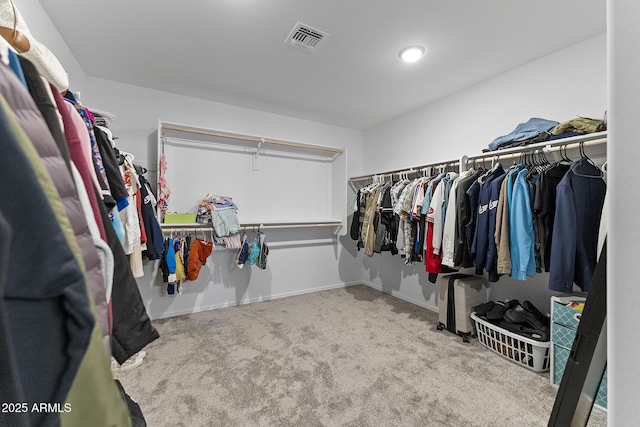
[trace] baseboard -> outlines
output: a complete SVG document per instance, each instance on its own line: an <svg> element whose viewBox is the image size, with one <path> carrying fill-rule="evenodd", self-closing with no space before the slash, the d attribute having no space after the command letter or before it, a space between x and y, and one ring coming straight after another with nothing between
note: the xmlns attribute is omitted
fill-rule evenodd
<svg viewBox="0 0 640 427"><path fill-rule="evenodd" d="M406 296L399 293L389 292L379 285L371 282L363 281L362 283L365 285L382 292L410 303L414 304L432 311L438 314L438 307L431 304L429 304L424 301L417 300Z"/></svg>
<svg viewBox="0 0 640 427"><path fill-rule="evenodd" d="M204 306L200 306L187 309L169 311L163 313L157 317L153 316L152 320L167 318L190 314L225 308L284 298L312 293L327 290L339 288L343 288L355 285L361 285L363 282L356 281L312 288L277 294L268 296L264 296L243 300L239 303L232 301L226 301L221 303Z"/></svg>

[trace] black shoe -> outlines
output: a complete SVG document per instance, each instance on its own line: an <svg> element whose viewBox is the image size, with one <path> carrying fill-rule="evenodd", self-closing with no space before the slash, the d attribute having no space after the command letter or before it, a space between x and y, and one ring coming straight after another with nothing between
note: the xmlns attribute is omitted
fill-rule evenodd
<svg viewBox="0 0 640 427"><path fill-rule="evenodd" d="M495 302L493 301L489 301L487 302L479 305L475 307L474 308L475 314L479 316L486 317L487 312L494 308L495 304Z"/></svg>
<svg viewBox="0 0 640 427"><path fill-rule="evenodd" d="M494 307L486 313L487 320L494 320L498 321L502 319L506 311L514 306L519 304L518 300L509 300L511 301L503 302L499 301L495 303Z"/></svg>
<svg viewBox="0 0 640 427"><path fill-rule="evenodd" d="M539 316L533 312L526 310L522 305L518 304L505 312L503 318L506 322L516 324L526 324L538 330L548 334L549 328L549 320L538 311ZM530 302L528 306L533 306Z"/></svg>
<svg viewBox="0 0 640 427"><path fill-rule="evenodd" d="M550 318L544 315L539 311L535 305L529 301L524 301L522 304L523 308L527 311L531 313L540 323L545 325L548 330L550 326Z"/></svg>

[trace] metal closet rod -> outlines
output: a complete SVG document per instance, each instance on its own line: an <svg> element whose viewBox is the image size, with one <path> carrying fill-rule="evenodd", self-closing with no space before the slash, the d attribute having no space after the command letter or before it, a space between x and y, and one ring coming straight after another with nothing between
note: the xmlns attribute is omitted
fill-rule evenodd
<svg viewBox="0 0 640 427"><path fill-rule="evenodd" d="M297 143L291 142L281 141L255 137L224 133L200 130L192 129L171 125L162 124L162 128L166 130L170 130L217 137L227 138L253 142L267 144L299 148L341 154L345 151L344 150L335 148L323 147Z"/></svg>
<svg viewBox="0 0 640 427"><path fill-rule="evenodd" d="M443 162L421 166L409 168L410 169L401 169L379 173L349 178L349 181L358 181L367 180L372 178L376 176L389 176L406 173L409 174L418 173L427 169L428 168L435 168L451 166L459 166L460 164L459 160L456 160L448 162Z"/></svg>
<svg viewBox="0 0 640 427"><path fill-rule="evenodd" d="M255 223L241 224L241 228L257 228L261 230L266 229L306 228L323 227L337 227L342 226L342 222L336 221L329 222L301 223L289 223L267 224ZM195 226L192 224L161 224L162 232L168 232L174 229L178 229L181 231L204 231L213 230L213 227L209 224L204 224L201 226Z"/></svg>
<svg viewBox="0 0 640 427"><path fill-rule="evenodd" d="M535 152L550 153L562 150L569 150L578 148L581 146L586 147L607 144L607 137L590 140L580 142L566 143L565 144L559 143L553 146L549 145L532 147L528 148L526 146L521 148L517 151L502 154L486 155L468 157L464 159L465 164L483 162L487 160L496 161L503 159L510 159L518 157L522 155L522 153Z"/></svg>
<svg viewBox="0 0 640 427"><path fill-rule="evenodd" d="M298 228L303 228L326 227L335 227L342 226L342 222L319 222L317 223L295 223L273 224L266 224L268 225L260 224L243 224L242 227L246 227L251 228L253 227L261 229L275 229Z"/></svg>

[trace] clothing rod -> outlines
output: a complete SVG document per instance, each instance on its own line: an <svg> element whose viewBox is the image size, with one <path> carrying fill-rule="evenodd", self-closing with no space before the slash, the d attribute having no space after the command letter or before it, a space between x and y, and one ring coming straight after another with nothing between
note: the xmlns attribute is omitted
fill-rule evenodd
<svg viewBox="0 0 640 427"><path fill-rule="evenodd" d="M416 173L431 167L432 168L451 166L459 166L460 163L458 159L454 161L437 163L421 166L390 171L379 173L372 174L349 178L349 181L358 181L371 179L375 176L384 176L397 174L404 173Z"/></svg>
<svg viewBox="0 0 640 427"><path fill-rule="evenodd" d="M242 228L276 229L297 228L331 227L338 227L344 225L340 222L318 222L316 223L292 223L270 224L265 225L260 223L241 224ZM178 229L181 231L204 231L213 230L212 224L203 224L200 226L194 226L194 224L160 224L163 232L167 232L173 229Z"/></svg>
<svg viewBox="0 0 640 427"><path fill-rule="evenodd" d="M282 141L239 135L215 132L192 129L171 125L162 124L163 129L196 134L226 138L246 141L260 143L283 146L313 150L342 154L344 150L336 148L323 147L291 142Z"/></svg>
<svg viewBox="0 0 640 427"><path fill-rule="evenodd" d="M466 164L474 162L482 162L488 160L493 160L508 159L518 157L523 153L539 151L543 153L550 153L562 150L566 150L578 148L581 146L586 147L607 144L607 138L600 138L580 142L566 143L565 144L559 143L556 145L539 145L519 148L519 150L500 154L475 156L473 157L468 157L463 160Z"/></svg>
<svg viewBox="0 0 640 427"><path fill-rule="evenodd" d="M581 135L565 138L545 141L533 144L523 146L504 149L486 152L477 155L469 156L465 156L462 158L471 159L475 158L478 159L483 158L487 159L493 157L510 153L520 153L524 151L531 151L534 149L538 148L569 145L570 144L598 140L604 140L606 143L607 132L605 131Z"/></svg>
<svg viewBox="0 0 640 427"><path fill-rule="evenodd" d="M256 224L242 225L242 227L247 228L272 229L300 228L328 227L337 227L342 226L342 222L333 222L331 223L309 223L287 224L280 224L264 225Z"/></svg>
<svg viewBox="0 0 640 427"><path fill-rule="evenodd" d="M204 224L201 226L194 226L194 224L160 224L163 233L168 232L173 232L174 230L194 232L202 231L203 232L213 231L213 227L209 224Z"/></svg>

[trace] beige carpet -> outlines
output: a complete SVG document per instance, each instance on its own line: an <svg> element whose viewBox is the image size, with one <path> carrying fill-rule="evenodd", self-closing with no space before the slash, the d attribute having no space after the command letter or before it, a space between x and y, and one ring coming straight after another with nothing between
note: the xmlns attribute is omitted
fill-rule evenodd
<svg viewBox="0 0 640 427"><path fill-rule="evenodd" d="M437 314L364 286L350 287L155 321L161 338L146 347L148 353L142 366L119 376L126 391L139 402L149 427L180 426L374 426L547 426L556 392L549 384L549 374L534 373L486 349L475 340L468 344L449 332L436 330ZM606 413L594 411L589 426L606 426Z"/></svg>

